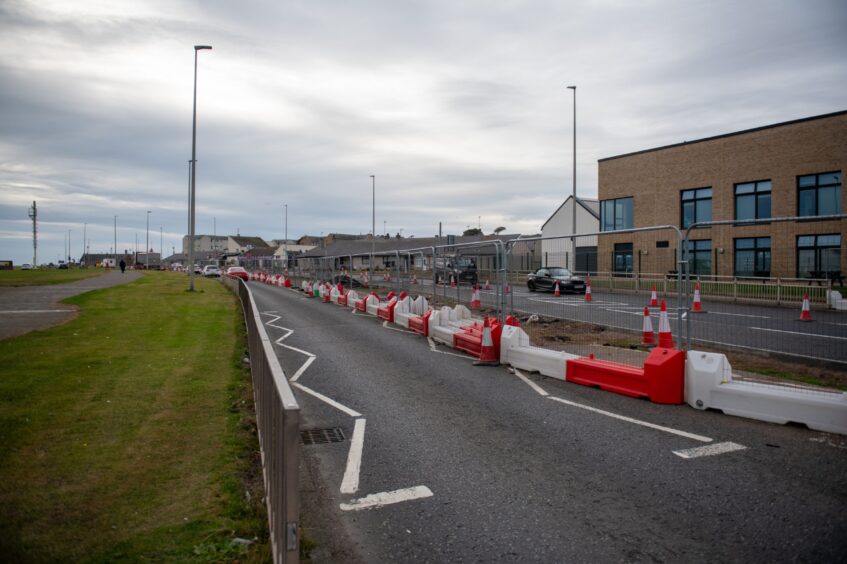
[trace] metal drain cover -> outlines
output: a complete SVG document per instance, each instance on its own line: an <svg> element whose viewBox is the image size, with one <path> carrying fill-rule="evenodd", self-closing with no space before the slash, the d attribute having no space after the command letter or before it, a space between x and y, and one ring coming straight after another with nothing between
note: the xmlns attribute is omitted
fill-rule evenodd
<svg viewBox="0 0 847 564"><path fill-rule="evenodd" d="M304 445L326 444L330 443L343 442L345 438L342 428L337 428L315 429L311 429L301 430L301 440Z"/></svg>

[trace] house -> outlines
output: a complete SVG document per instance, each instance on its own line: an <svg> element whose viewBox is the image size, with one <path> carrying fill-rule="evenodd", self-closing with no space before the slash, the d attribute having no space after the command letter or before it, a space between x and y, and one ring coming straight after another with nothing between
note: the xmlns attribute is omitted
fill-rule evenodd
<svg viewBox="0 0 847 564"><path fill-rule="evenodd" d="M595 199L576 198L576 231L573 230L574 204L574 196L569 196L541 227L543 239L541 243L541 266L546 267L558 266L568 268L577 272L597 272L597 236L578 237L575 241L564 237L577 233L597 233L600 226L599 201Z"/></svg>

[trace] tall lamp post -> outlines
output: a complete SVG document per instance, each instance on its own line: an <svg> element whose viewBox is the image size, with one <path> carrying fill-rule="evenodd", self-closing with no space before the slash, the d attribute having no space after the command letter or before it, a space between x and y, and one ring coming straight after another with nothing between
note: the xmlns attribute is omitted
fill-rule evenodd
<svg viewBox="0 0 847 564"><path fill-rule="evenodd" d="M86 251L87 223L84 223L83 244L83 251L82 256L84 256L87 254Z"/></svg>
<svg viewBox="0 0 847 564"><path fill-rule="evenodd" d="M576 85L566 87L569 89L573 90L573 169L572 192L572 234L577 234L576 217L576 208L577 204L576 187L577 182L576 179L577 174L576 167L576 155L577 151L576 140ZM572 251L574 259L572 266L574 271L576 270L575 257L575 251L576 245L575 238L572 238Z"/></svg>
<svg viewBox="0 0 847 564"><path fill-rule="evenodd" d="M287 276L288 262L287 239L288 241L287 233L288 221L287 219L288 215L287 213L288 205L284 203L285 213L285 220L284 243L284 255L285 261L284 268L286 272L286 278Z"/></svg>
<svg viewBox="0 0 847 564"><path fill-rule="evenodd" d="M118 216L116 214L114 217L114 258L113 256L114 260L113 268L117 266L117 254L116 233L116 221Z"/></svg>
<svg viewBox="0 0 847 564"><path fill-rule="evenodd" d="M147 210L146 215L146 237L145 260L145 270L149 270L149 253L150 249L149 240L149 216L152 212L149 210Z"/></svg>
<svg viewBox="0 0 847 564"><path fill-rule="evenodd" d="M374 263L375 241L375 175L369 175L372 179L372 250L370 258L369 266L369 270L372 276L374 271Z"/></svg>
<svg viewBox="0 0 847 564"><path fill-rule="evenodd" d="M195 219L196 185L196 126L197 74L197 70L198 54L199 50L211 50L212 46L199 45L195 45L194 93L193 100L192 152L191 165L190 213L189 248L189 290L194 292L194 273Z"/></svg>

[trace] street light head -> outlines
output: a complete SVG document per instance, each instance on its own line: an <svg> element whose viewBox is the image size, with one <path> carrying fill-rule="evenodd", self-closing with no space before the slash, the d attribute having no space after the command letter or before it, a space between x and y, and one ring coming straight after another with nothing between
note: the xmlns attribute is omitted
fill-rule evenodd
<svg viewBox="0 0 847 564"><path fill-rule="evenodd" d="M568 89L572 89L575 90L576 88L576 86L574 85L570 86L567 86Z"/></svg>
<svg viewBox="0 0 847 564"><path fill-rule="evenodd" d="M204 50L212 50L212 46L202 45L194 45L195 51Z"/></svg>

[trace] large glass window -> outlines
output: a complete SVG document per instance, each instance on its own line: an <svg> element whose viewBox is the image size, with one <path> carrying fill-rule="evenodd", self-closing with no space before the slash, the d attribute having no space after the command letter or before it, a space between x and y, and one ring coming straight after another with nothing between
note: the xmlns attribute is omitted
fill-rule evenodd
<svg viewBox="0 0 847 564"><path fill-rule="evenodd" d="M841 206L842 177L840 172L825 173L800 176L797 178L798 192L798 216L807 216L841 214Z"/></svg>
<svg viewBox="0 0 847 564"><path fill-rule="evenodd" d="M689 262L689 273L696 275L707 275L711 274L711 248L712 250L711 240L697 240L693 241L689 241L686 250L686 257Z"/></svg>
<svg viewBox="0 0 847 564"><path fill-rule="evenodd" d="M734 240L734 275L741 277L770 277L771 263L771 241L770 237L757 237L755 238L739 238Z"/></svg>
<svg viewBox="0 0 847 564"><path fill-rule="evenodd" d="M632 197L623 198L601 201L601 231L612 231L633 228L634 224L633 216L634 214L634 205Z"/></svg>
<svg viewBox="0 0 847 564"><path fill-rule="evenodd" d="M826 278L829 273L840 272L840 254L841 236L837 234L828 234L826 235L802 235L797 237L797 277L802 278Z"/></svg>
<svg viewBox="0 0 847 564"><path fill-rule="evenodd" d="M740 220L746 220L765 219L771 217L771 180L765 180L763 181L740 183L735 185L735 219Z"/></svg>
<svg viewBox="0 0 847 564"><path fill-rule="evenodd" d="M681 191L681 227L686 228L696 222L712 221L712 189L710 187L685 190Z"/></svg>
<svg viewBox="0 0 847 564"><path fill-rule="evenodd" d="M631 273L633 269L633 243L617 243L614 245L613 266L613 271L617 273Z"/></svg>

